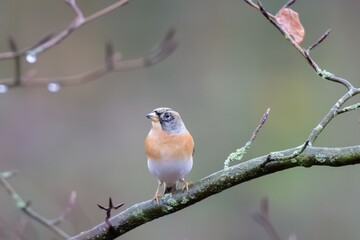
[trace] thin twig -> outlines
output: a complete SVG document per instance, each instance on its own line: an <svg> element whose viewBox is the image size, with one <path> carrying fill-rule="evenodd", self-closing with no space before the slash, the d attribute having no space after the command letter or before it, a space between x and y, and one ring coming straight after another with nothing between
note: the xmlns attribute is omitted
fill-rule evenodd
<svg viewBox="0 0 360 240"><path fill-rule="evenodd" d="M76 0L65 0L65 2L69 4L76 14L77 15L76 19L81 22L83 22L85 18L84 17L83 13L82 12L78 6Z"/></svg>
<svg viewBox="0 0 360 240"><path fill-rule="evenodd" d="M33 78L29 81L23 83L28 86L33 85L39 85L41 86L47 83L54 81L54 79L63 86L75 85L85 83L96 79L107 74L112 71L123 71L136 69L140 68L149 67L162 61L174 51L177 46L177 43L172 34L172 38L167 38L168 34L165 35L166 41L164 42L147 56L141 58L126 60L120 59L121 53L114 53L112 57L104 62L105 63L90 71L82 74L64 77L42 78ZM112 67L109 68L109 62L111 62ZM172 32L173 30L168 31Z"/></svg>
<svg viewBox="0 0 360 240"><path fill-rule="evenodd" d="M310 46L307 50L308 52L317 46L327 38L331 31L331 29L329 29L322 35L321 35L319 39Z"/></svg>
<svg viewBox="0 0 360 240"><path fill-rule="evenodd" d="M15 70L14 79L14 86L19 86L21 83L21 60L20 56L16 56L14 59L14 72ZM18 49L16 44L13 38L11 36L9 39L9 46L12 52L17 52Z"/></svg>
<svg viewBox="0 0 360 240"><path fill-rule="evenodd" d="M121 0L117 2L95 13L85 18L85 23L87 23L95 19L112 11L115 9L120 7L128 3L129 0Z"/></svg>
<svg viewBox="0 0 360 240"><path fill-rule="evenodd" d="M246 152L250 147L252 143L255 139L258 133L262 127L265 123L268 117L270 112L270 108L269 107L263 115L258 125L254 131L251 137L247 143L242 147L238 149L234 152L230 154L224 162L224 169L230 168L229 167L230 163L234 161L241 161Z"/></svg>
<svg viewBox="0 0 360 240"><path fill-rule="evenodd" d="M265 123L268 117L270 112L270 108L269 107L263 115L258 125L254 131L250 139L251 142L254 141L258 133Z"/></svg>
<svg viewBox="0 0 360 240"><path fill-rule="evenodd" d="M261 200L260 209L260 211L253 214L253 218L259 225L263 227L264 231L265 230L272 240L282 240L270 220L269 213L269 201L267 197L266 197Z"/></svg>
<svg viewBox="0 0 360 240"><path fill-rule="evenodd" d="M16 170L9 170L11 171L0 172L0 178L8 179L14 176L18 173Z"/></svg>
<svg viewBox="0 0 360 240"><path fill-rule="evenodd" d="M324 79L339 83L345 86L349 91L341 97L334 105L326 115L320 122L311 132L307 140L298 149L288 156L278 155L278 152L274 152L268 155L267 162L266 160L265 164L274 160L287 160L295 158L301 154L307 147L312 145L316 139L328 123L336 116L341 113L342 113L359 108L356 104L340 110L339 109L345 102L356 95L360 93L360 90L354 87L348 80L338 77L331 73L325 70L322 70L314 60L310 57L310 51L324 41L329 34L330 33L330 29L325 32L321 37L306 50L304 49L297 43L294 40L276 20L276 19L269 17L272 15L264 9L264 7L259 0L256 8L264 15L266 19L276 27L304 57L310 65L317 73L320 76ZM287 4L283 7L288 7L296 1L289 0ZM247 3L251 5L248 0L243 0Z"/></svg>
<svg viewBox="0 0 360 240"><path fill-rule="evenodd" d="M350 106L346 107L345 107L339 110L338 109L336 113L339 114L340 114L355 110L360 108L360 103L357 103Z"/></svg>
<svg viewBox="0 0 360 240"><path fill-rule="evenodd" d="M330 73L325 70L321 69L310 56L310 52L301 47L285 30L282 26L279 25L274 17L269 12L265 10L264 6L262 5L260 1L258 1L256 6L252 6L257 9L265 16L267 20L275 26L282 34L298 51L301 55L303 55L312 68L316 71L316 73L324 79L342 84L344 86L349 90L354 88L352 84L347 80L336 76L334 74ZM317 45L323 41L326 37L327 32L322 36L326 36L322 39L322 37L321 37L313 44L310 46ZM251 5L248 0L243 0L247 3ZM255 5L255 4L251 2L251 3ZM321 40L320 42L318 41Z"/></svg>
<svg viewBox="0 0 360 240"><path fill-rule="evenodd" d="M288 8L289 7L297 1L295 0L290 0L282 7L284 8Z"/></svg>
<svg viewBox="0 0 360 240"><path fill-rule="evenodd" d="M19 222L16 228L16 237L20 240L27 239L23 236L25 236L25 231L27 228L29 221L29 220L26 216L22 215L21 215L19 219Z"/></svg>
<svg viewBox="0 0 360 240"><path fill-rule="evenodd" d="M62 239L68 239L71 237L70 236L58 227L56 225L52 224L51 220L49 220L42 216L36 212L30 207L30 203L23 200L6 179L3 175L5 173L1 173L3 174L0 174L0 184L12 198L14 200L16 207L23 211L26 215L38 222L50 230Z"/></svg>
<svg viewBox="0 0 360 240"><path fill-rule="evenodd" d="M42 77L34 77L34 74L29 74L22 77L21 86L37 87L36 86L42 87L50 83L55 82L62 86L69 86L83 84L97 79L113 71L125 71L148 67L157 64L162 61L170 55L171 55L178 45L178 43L175 38L175 29L170 29L160 43L156 47L152 49L148 55L140 58L125 60L121 58L121 54L118 52L114 52L112 45L107 42L105 49L105 63L87 72L80 74L69 76L61 76L48 78ZM0 82L11 82L14 80L10 78L0 80ZM13 85L9 85L8 88L14 87Z"/></svg>
<svg viewBox="0 0 360 240"><path fill-rule="evenodd" d="M106 211L105 223L106 223L109 228L111 228L113 227L110 222L109 220L111 217L111 212L112 210L116 210L123 206L124 204L125 203L116 204L118 205L113 205L112 199L111 197L109 198L108 207L105 207L99 204L96 205L101 209Z"/></svg>
<svg viewBox="0 0 360 240"><path fill-rule="evenodd" d="M260 10L259 5L256 4L250 0L243 0L252 7L258 10ZM273 15L269 13L270 14L268 14L270 18L275 19L275 15L274 17Z"/></svg>
<svg viewBox="0 0 360 240"><path fill-rule="evenodd" d="M275 161L280 161L289 160L293 159L297 157L304 152L307 147L308 147L310 143L308 139L305 143L296 148L296 150L289 155L283 155L279 153L281 152L273 152L269 154L265 162L264 161L264 165L270 162Z"/></svg>
<svg viewBox="0 0 360 240"><path fill-rule="evenodd" d="M105 62L106 68L110 71L112 71L114 68L114 50L113 46L111 42L107 42L105 46Z"/></svg>
<svg viewBox="0 0 360 240"><path fill-rule="evenodd" d="M72 191L68 199L68 203L65 209L62 214L61 214L56 218L48 221L53 225L58 225L65 220L67 216L71 213L75 205L77 197L77 195L76 191Z"/></svg>
<svg viewBox="0 0 360 240"><path fill-rule="evenodd" d="M75 12L76 16L66 29L56 35L48 34L41 38L37 43L32 46L19 51L15 48L10 52L0 53L0 60L15 58L16 66L16 73L14 78L0 79L2 92L6 92L6 89L21 86L41 86L48 85L49 90L51 91L49 84L56 85L56 91L62 86L76 85L91 81L100 77L112 71L122 71L148 67L163 61L167 57L175 50L178 44L175 40L175 29L170 29L162 41L146 56L141 58L126 60L122 60L120 53L114 52L113 47L109 42L106 46L105 57L105 63L85 73L69 76L63 76L47 78L41 77L35 77L34 74L26 74L21 77L20 64L21 57L25 56L29 62L35 62L38 54L58 44L67 37L75 30L86 24L111 11L126 4L129 0L120 0L109 6L87 17L84 16L81 10L78 6L75 0L64 0Z"/></svg>
<svg viewBox="0 0 360 240"><path fill-rule="evenodd" d="M353 89L344 94L333 106L330 110L320 122L311 132L308 138L309 143L311 146L323 130L329 123L332 119L339 115L341 113L347 112L351 110L351 106L345 110L340 110L339 114L339 108L345 104L348 100L356 95L360 94L360 88L358 89ZM359 108L355 106L356 107L355 109Z"/></svg>
<svg viewBox="0 0 360 240"><path fill-rule="evenodd" d="M129 0L120 0L101 10L87 17L84 17L82 12L77 6L74 0L69 1L65 0L74 10L77 14L75 19L68 25L68 27L56 35L50 38L47 38L45 42L43 38L34 45L30 47L25 48L19 51L4 52L0 53L0 60L10 59L19 56L24 57L28 55L32 55L36 56L40 53L45 51L50 48L58 44L68 37L74 30L78 29L85 24L90 22L126 4ZM82 18L84 20L78 20Z"/></svg>
<svg viewBox="0 0 360 240"><path fill-rule="evenodd" d="M26 229L27 225L25 222L28 218L23 214L19 216L18 222L14 227L14 224L9 222L8 219L3 218L0 214L0 235L1 239L22 240L33 240L28 237L28 236L23 233Z"/></svg>
<svg viewBox="0 0 360 240"><path fill-rule="evenodd" d="M265 230L272 240L282 240L280 236L277 232L275 228L270 219L269 212L269 201L267 197L265 197L261 200L260 207L260 211L256 212L252 215L253 219ZM296 240L297 238L295 234L291 234L288 238L288 240Z"/></svg>

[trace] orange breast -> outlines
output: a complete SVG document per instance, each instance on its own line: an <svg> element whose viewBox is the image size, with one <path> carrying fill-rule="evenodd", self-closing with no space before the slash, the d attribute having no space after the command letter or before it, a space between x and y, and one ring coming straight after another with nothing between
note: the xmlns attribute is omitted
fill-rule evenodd
<svg viewBox="0 0 360 240"><path fill-rule="evenodd" d="M193 154L194 146L194 142L191 134L187 131L183 133L179 134L169 134L164 131L160 129L153 129L149 133L145 140L145 147L146 153L148 157L154 160L165 160L169 159L171 160L182 159L187 158Z"/></svg>

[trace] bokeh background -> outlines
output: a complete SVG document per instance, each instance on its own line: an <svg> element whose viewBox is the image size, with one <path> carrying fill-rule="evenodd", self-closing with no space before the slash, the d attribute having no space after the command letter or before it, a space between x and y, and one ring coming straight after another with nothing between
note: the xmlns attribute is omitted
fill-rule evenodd
<svg viewBox="0 0 360 240"><path fill-rule="evenodd" d="M144 116L157 106L169 106L180 112L196 143L195 165L187 180L195 181L222 168L227 155L246 142L266 109L271 106L270 117L246 157L248 159L275 151L300 145L328 110L345 91L344 87L318 78L307 63L263 16L240 0L217 1L213 0L132 1L127 5L81 28L59 45L40 55L36 64L23 64L23 72L36 68L38 76L51 77L82 73L103 63L104 45L109 39L125 59L143 56L161 39L169 28L175 27L180 45L174 53L163 62L150 68L124 72L114 72L87 84L64 88L58 93L49 93L46 88L18 88L0 96L0 171L17 169L20 173L10 181L25 200L31 200L34 209L48 218L56 217L65 207L68 195L74 190L79 194L77 204L66 223L61 225L69 234L74 235L103 221L105 213L96 207L97 203L106 204L109 195L117 202L125 202L127 207L152 197L156 187L156 179L148 172L142 143L151 125ZM260 178L233 188L177 213L144 225L124 235L121 239L162 239L185 240L212 239L268 239L267 234L250 216L259 209L260 199L267 195L270 200L270 212L273 222L283 239L294 233L300 239L358 239L360 212L359 165L341 168L315 167L309 169L297 168ZM297 11L306 30L303 46L308 46L330 27L333 31L327 40L313 51L312 55L322 68L348 79L359 87L360 37L360 1L332 0L299 1L292 7ZM46 33L62 31L74 17L72 10L61 0L14 1L4 0L0 4L0 51L8 51L8 37L12 36L21 48L32 44ZM319 146L346 146L360 144L359 110L336 118L315 143ZM0 188L0 239L16 239L13 234L19 224L21 214L4 190ZM24 239L54 239L53 235L37 223L30 221ZM101 9L114 1L86 0L78 3L87 15ZM1 79L13 76L13 61L1 61L0 66ZM269 1L262 1L266 8L275 14L285 1Z"/></svg>

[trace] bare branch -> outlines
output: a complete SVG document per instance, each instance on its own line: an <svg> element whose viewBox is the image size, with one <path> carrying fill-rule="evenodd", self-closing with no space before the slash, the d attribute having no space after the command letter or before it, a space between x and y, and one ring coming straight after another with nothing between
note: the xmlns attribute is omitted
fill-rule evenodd
<svg viewBox="0 0 360 240"><path fill-rule="evenodd" d="M49 34L47 38L42 38L34 45L30 47L25 48L19 51L15 51L7 52L0 53L0 60L10 59L17 57L26 57L27 55L35 57L40 53L45 51L50 48L58 44L68 37L75 30L79 28L85 24L90 22L102 16L107 13L116 9L126 4L129 0L119 0L113 4L87 17L84 17L83 13L78 7L75 0L65 0L74 10L76 14L75 18L68 26L68 27L56 35L49 38Z"/></svg>
<svg viewBox="0 0 360 240"><path fill-rule="evenodd" d="M282 7L284 8L288 8L289 7L297 1L295 0L290 0Z"/></svg>
<svg viewBox="0 0 360 240"><path fill-rule="evenodd" d="M252 135L250 141L254 141L258 133L265 123L268 117L270 112L270 108L269 107L263 115L258 125Z"/></svg>
<svg viewBox="0 0 360 240"><path fill-rule="evenodd" d="M24 233L28 225L29 221L29 219L23 215L21 215L19 219L19 223L18 224L15 233L16 231L16 237L20 240L27 239L23 237L26 235Z"/></svg>
<svg viewBox="0 0 360 240"><path fill-rule="evenodd" d="M345 108L341 110L338 109L343 106L343 104L351 98L360 93L360 90L356 88L346 79L340 78L331 73L324 70L321 70L314 60L310 57L310 50L314 48L324 41L329 34L330 30L326 31L319 39L306 50L303 49L282 27L282 26L277 23L276 19L272 19L261 3L258 0L258 8L260 12L264 15L266 19L274 25L290 42L304 57L313 69L315 69L318 75L324 79L339 83L345 86L348 90L334 105L326 115L320 122L311 132L307 140L295 151L291 155L287 156L283 155L278 155L278 152L270 153L265 164L272 161L283 160L287 160L292 159L298 156L309 146L311 146L322 131L331 120L340 113L346 112L350 110L356 109L359 107L356 105L350 106L349 108ZM289 0L285 7L287 7L296 1ZM245 0L245 2L249 2Z"/></svg>
<svg viewBox="0 0 360 240"><path fill-rule="evenodd" d="M50 82L54 79L59 79L56 81L63 86L76 85L88 82L96 79L112 71L123 71L130 70L147 67L151 66L161 61L171 54L175 50L176 46L176 42L173 37L175 36L171 34L171 38L165 38L165 41L157 48L151 53L147 56L140 58L128 60L123 60L120 58L115 57L118 56L122 56L119 54L113 54L113 57L106 61L106 63L86 73L77 75L64 77L46 78L34 78L27 82L24 82L24 85L28 86L35 85L42 85L46 84ZM109 68L109 61L112 60L112 68Z"/></svg>
<svg viewBox="0 0 360 240"><path fill-rule="evenodd" d="M21 83L21 60L19 56L16 56L14 59L14 68L15 72L14 77L14 86L19 86ZM16 44L13 38L11 36L9 39L9 46L12 52L17 52L18 49Z"/></svg>
<svg viewBox="0 0 360 240"><path fill-rule="evenodd" d="M176 31L175 28L171 28L166 34L162 41L156 46L150 52L147 57L144 58L144 66L151 66L156 64L160 62L173 52L177 47L178 43L175 39L175 35Z"/></svg>
<svg viewBox="0 0 360 240"><path fill-rule="evenodd" d="M318 75L324 79L342 84L344 86L349 90L353 89L354 88L352 84L348 81L345 79L338 77L333 74L321 69L316 63L310 56L310 52L304 49L298 44L297 44L291 36L281 27L268 11L264 8L262 4L258 1L258 5L255 8L259 10L265 17L268 21L274 25L281 33L298 51L307 61L310 65L316 72ZM317 45L322 42L325 39L326 35L323 40L320 38L320 43L318 39L317 43L318 41L319 43L315 45ZM244 0L245 2L249 4L249 0ZM311 47L314 48L315 46Z"/></svg>
<svg viewBox="0 0 360 240"><path fill-rule="evenodd" d="M62 31L56 35L48 34L38 40L33 46L18 50L13 39L9 41L11 52L6 52L0 53L0 60L14 58L15 64L15 74L14 78L0 79L0 93L5 93L10 88L21 86L47 86L50 91L55 92L59 90L61 86L77 85L94 80L112 71L122 71L148 67L163 61L167 57L175 50L178 44L175 38L175 29L170 29L164 38L147 56L135 59L126 60L122 60L120 53L114 52L113 47L110 43L106 44L105 57L105 63L87 72L71 76L63 76L47 78L41 77L37 77L33 74L27 74L22 75L21 70L21 57L25 57L28 62L32 63L36 62L39 53L41 53L61 42L77 29L101 16L110 12L126 4L129 0L119 0L113 4L87 17L86 18L78 6L76 0L64 0L74 11L76 16L70 24Z"/></svg>
<svg viewBox="0 0 360 240"><path fill-rule="evenodd" d="M47 34L46 34L38 40L39 41L35 43L33 47L30 48L35 48L48 41L54 36L54 33L49 33Z"/></svg>
<svg viewBox="0 0 360 240"><path fill-rule="evenodd" d="M265 230L272 240L282 240L280 236L277 232L270 219L269 212L269 201L267 197L264 197L261 201L260 207L260 211L253 214L253 219ZM292 234L288 237L288 240L295 240L297 239L296 235Z"/></svg>
<svg viewBox="0 0 360 240"><path fill-rule="evenodd" d="M85 73L69 76L61 76L48 78L40 77L35 77L33 72L22 77L21 82L21 86L36 87L36 86L40 87L52 84L58 84L59 86L69 86L83 84L97 79L113 71L122 71L133 70L141 68L149 67L162 61L170 55L177 47L178 43L175 39L175 29L170 29L161 42L154 47L147 56L139 58L127 60L122 60L120 52L114 52L113 47L110 43L107 43L105 49L105 63ZM4 79L0 82L12 82L14 79ZM15 87L14 85L9 85L8 88Z"/></svg>
<svg viewBox="0 0 360 240"><path fill-rule="evenodd" d="M66 239L70 238L70 236L58 227L52 223L52 221L45 218L36 212L30 207L30 203L23 200L6 179L6 177L3 177L4 173L0 174L0 184L12 198L14 200L16 207L23 211L26 215L38 222L50 230L62 239Z"/></svg>
<svg viewBox="0 0 360 240"><path fill-rule="evenodd" d="M347 100L360 93L360 89L355 87L348 81L319 68L317 64L310 56L310 50L319 45L328 36L329 30L306 50L296 43L292 38L276 21L273 15L266 11L259 1L257 5L250 0L243 0L249 5L259 10L290 42L303 56L318 75L327 80L342 84L348 89L347 93L340 98L321 121L311 132L307 140L300 147L274 153L253 159L222 170L212 174L193 184L188 191L178 191L171 195L166 193L161 199L161 205L152 200L137 204L111 218L111 210L119 208L123 205L114 206L110 197L108 207L98 206L106 212L105 222L72 238L72 240L87 239L113 239L143 224L158 218L178 211L203 200L208 197L238 184L276 172L296 167L326 166L337 167L355 164L360 164L360 146L341 148L321 148L313 147L313 143L322 131L336 115L360 108L360 103L340 109ZM172 29L160 44L147 57L131 60L122 60L110 44L106 47L105 56L105 63L92 71L74 76L57 78L60 85L71 85L86 82L101 76L113 70L126 70L153 65L165 58L176 48L177 44L174 40L174 33ZM17 206L29 216L47 227L64 239L69 237L55 226L54 222L48 220L39 215L30 208L29 203L24 201L14 190L6 180L6 173L1 173L0 178L0 183L14 200ZM77 16L64 33L69 34L83 24L96 18L111 10L113 5L86 18L76 4L76 0L66 0L74 10ZM256 217L273 232L273 239L279 240L280 238L269 221L268 206L268 200L262 201L261 213ZM269 109L264 115L250 139L250 144L245 146L244 151L248 148L267 119ZM45 78L32 78L20 83L31 85L42 85L50 80ZM42 49L52 42L53 46L59 42L54 41L60 34L37 45L33 50L36 57L36 49ZM15 56L22 56L15 47L10 46ZM290 0L285 6L289 6L296 1ZM119 7L127 1L118 1ZM241 151L237 156L245 152ZM289 239L294 239L293 235Z"/></svg>
<svg viewBox="0 0 360 240"><path fill-rule="evenodd" d="M126 233L139 226L156 219L176 212L192 205L233 186L276 172L296 167L326 166L337 167L355 164L360 164L360 146L347 147L343 148L321 148L308 146L305 151L296 158L282 161L275 161L264 165L267 155L243 162L223 170L214 173L192 184L188 191L177 191L171 195L167 194L162 197L159 204L154 200L150 200L136 204L111 218L109 221L113 227L110 231L105 222L101 223L89 230L83 232L69 239L72 240L86 240L114 239ZM290 149L280 152L282 155L289 155L298 149Z"/></svg>
<svg viewBox="0 0 360 240"><path fill-rule="evenodd" d="M323 130L329 123L334 118L339 115L338 111L340 111L340 113L348 112L349 111L351 107L345 111L343 110L339 110L339 108L345 104L349 99L356 95L360 94L360 88L358 89L354 88L350 90L339 99L325 116L320 122L311 132L307 140L311 146Z"/></svg>
<svg viewBox="0 0 360 240"><path fill-rule="evenodd" d="M256 4L250 0L243 0L252 7L258 10L260 10L260 9L259 5ZM273 14L268 13L268 15L270 18L275 19L275 16L271 15Z"/></svg>
<svg viewBox="0 0 360 240"><path fill-rule="evenodd" d="M69 4L76 14L77 15L76 20L80 22L80 25L82 21L83 23L85 19L83 14L79 7L78 6L76 2L76 0L65 0L65 2Z"/></svg>
<svg viewBox="0 0 360 240"><path fill-rule="evenodd" d="M110 196L109 200L108 207L105 207L99 204L96 205L101 209L106 211L105 223L107 224L108 228L113 228L113 227L110 222L109 220L111 217L111 212L112 210L116 210L123 206L124 204L125 203L116 204L118 205L113 205L112 199Z"/></svg>
<svg viewBox="0 0 360 240"><path fill-rule="evenodd" d="M0 178L8 179L16 175L17 173L17 171L15 170L9 170L11 171L1 172L0 173Z"/></svg>
<svg viewBox="0 0 360 240"><path fill-rule="evenodd" d="M265 123L267 119L270 112L270 108L268 108L266 112L263 115L258 125L254 131L249 141L242 147L238 149L234 152L230 154L224 162L224 169L228 168L231 162L236 161L241 161L246 152L250 147L252 143L255 139L258 133L262 127Z"/></svg>
<svg viewBox="0 0 360 240"><path fill-rule="evenodd" d="M276 161L290 160L295 158L299 156L299 155L305 151L305 149L309 146L309 142L308 139L305 143L294 149L297 149L289 155L284 155L279 152L271 152L268 156L264 164L268 164L269 162Z"/></svg>
<svg viewBox="0 0 360 240"><path fill-rule="evenodd" d="M105 64L108 70L111 71L114 69L114 50L113 46L111 42L108 42L105 47Z"/></svg>
<svg viewBox="0 0 360 240"><path fill-rule="evenodd" d="M13 38L11 36L9 39L9 46L11 51L16 52L17 52L17 46Z"/></svg>
<svg viewBox="0 0 360 240"><path fill-rule="evenodd" d="M272 240L282 240L270 220L269 213L269 201L267 197L266 197L261 200L261 202L260 211L253 214L253 218L258 224L264 228L264 229L268 234Z"/></svg>
<svg viewBox="0 0 360 240"><path fill-rule="evenodd" d="M94 20L95 19L112 11L128 3L128 0L121 0L117 2L95 13L85 18L85 23L87 23Z"/></svg>
<svg viewBox="0 0 360 240"><path fill-rule="evenodd" d="M317 46L327 38L331 31L331 29L329 29L321 36L320 37L320 38L307 49L307 53L308 52Z"/></svg>
<svg viewBox="0 0 360 240"><path fill-rule="evenodd" d="M355 110L360 108L360 103L357 103L350 106L346 107L345 107L342 109L337 110L337 112L335 113L340 114Z"/></svg>
<svg viewBox="0 0 360 240"><path fill-rule="evenodd" d="M77 197L77 195L76 191L72 191L68 199L68 203L65 209L62 214L61 214L56 218L48 221L53 225L58 225L65 220L67 216L71 213L75 205Z"/></svg>

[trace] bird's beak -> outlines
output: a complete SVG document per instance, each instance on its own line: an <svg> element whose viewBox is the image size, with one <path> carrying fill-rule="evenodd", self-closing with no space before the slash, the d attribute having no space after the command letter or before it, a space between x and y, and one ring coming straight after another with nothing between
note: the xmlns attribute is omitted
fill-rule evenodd
<svg viewBox="0 0 360 240"><path fill-rule="evenodd" d="M159 122L159 118L157 114L154 112L148 114L145 116L153 122Z"/></svg>

